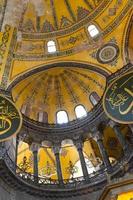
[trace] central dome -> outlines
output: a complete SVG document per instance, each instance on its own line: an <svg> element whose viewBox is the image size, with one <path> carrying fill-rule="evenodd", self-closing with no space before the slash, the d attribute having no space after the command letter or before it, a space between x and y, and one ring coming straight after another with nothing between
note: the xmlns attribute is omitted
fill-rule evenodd
<svg viewBox="0 0 133 200"><path fill-rule="evenodd" d="M74 68L70 67L55 67L35 74L30 76L22 81L21 81L13 88L12 92L13 98L17 105L21 110L23 114L24 114L31 119L42 122L47 123L57 123L57 113L60 111L64 111L68 117L68 121L72 121L78 117L80 117L91 110L98 102L103 94L106 84L106 80L104 76L92 70L75 67Z"/></svg>

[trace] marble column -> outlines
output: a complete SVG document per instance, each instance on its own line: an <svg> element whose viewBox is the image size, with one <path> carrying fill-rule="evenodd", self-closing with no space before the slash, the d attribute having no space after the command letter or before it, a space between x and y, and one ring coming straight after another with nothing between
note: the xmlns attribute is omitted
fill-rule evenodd
<svg viewBox="0 0 133 200"><path fill-rule="evenodd" d="M117 123L111 120L110 120L109 124L112 129L113 127L114 133L115 131L116 136L118 139L123 149L125 156L127 153L127 151L129 146L126 140L121 132L119 127Z"/></svg>
<svg viewBox="0 0 133 200"><path fill-rule="evenodd" d="M16 143L15 156L15 163L17 167L17 165L18 152L19 140L19 139L16 135Z"/></svg>
<svg viewBox="0 0 133 200"><path fill-rule="evenodd" d="M128 139L129 143L132 145L133 145L133 125L132 124L127 125L129 126L129 134L128 135L129 136L129 140ZM129 140L130 140L130 141Z"/></svg>
<svg viewBox="0 0 133 200"><path fill-rule="evenodd" d="M133 124L129 124L129 127L133 135Z"/></svg>
<svg viewBox="0 0 133 200"><path fill-rule="evenodd" d="M61 185L65 184L63 182L62 169L61 168L60 155L60 146L55 146L54 145L53 150L55 156L56 162L56 167L58 179L60 185Z"/></svg>
<svg viewBox="0 0 133 200"><path fill-rule="evenodd" d="M103 161L104 164L107 169L107 170L109 174L112 170L112 167L110 161L109 162L109 157L103 143L102 134L101 132L97 130L96 134L95 132L95 137L94 138L97 143L102 157Z"/></svg>
<svg viewBox="0 0 133 200"><path fill-rule="evenodd" d="M15 166L16 164L15 168L15 172L17 172L17 168L18 154L18 148L20 140L20 138L16 136L16 143L15 156Z"/></svg>
<svg viewBox="0 0 133 200"><path fill-rule="evenodd" d="M89 181L89 177L87 168L84 156L83 151L83 145L82 141L75 141L74 143L77 149L79 156L79 157L81 164L82 170L84 177L87 182Z"/></svg>
<svg viewBox="0 0 133 200"><path fill-rule="evenodd" d="M33 164L34 173L34 177L35 177L34 181L37 182L38 182L38 151L40 147L40 145L36 143L32 143L31 147L30 145L30 150L32 151L33 155L33 160L34 166Z"/></svg>

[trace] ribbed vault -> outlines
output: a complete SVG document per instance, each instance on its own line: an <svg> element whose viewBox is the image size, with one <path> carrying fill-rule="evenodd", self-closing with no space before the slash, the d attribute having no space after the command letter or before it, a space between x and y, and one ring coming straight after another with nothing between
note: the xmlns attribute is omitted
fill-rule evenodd
<svg viewBox="0 0 133 200"><path fill-rule="evenodd" d="M25 105L25 109L24 114L30 118L38 121L38 112L46 112L48 115L48 123L56 123L56 113L60 110L65 110L67 113L70 121L76 119L75 110L76 105L83 105L86 111L88 112L94 107L95 103L90 95L94 95L94 99L96 96L96 101L98 102L102 96L105 89L106 83L106 78L102 75L94 71L86 69L66 67L60 68L62 67L57 67L52 69L46 70L39 73L33 75L25 79L19 83L13 88L12 92L14 101L15 101L17 106L22 110Z"/></svg>

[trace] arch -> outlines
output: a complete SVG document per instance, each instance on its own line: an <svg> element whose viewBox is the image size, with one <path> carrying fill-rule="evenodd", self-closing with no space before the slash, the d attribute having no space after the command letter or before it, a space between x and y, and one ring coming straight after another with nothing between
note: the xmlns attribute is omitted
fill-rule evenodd
<svg viewBox="0 0 133 200"><path fill-rule="evenodd" d="M95 92L92 92L89 97L90 101L91 102L93 106L97 105L97 104L100 100L100 99L99 95Z"/></svg>
<svg viewBox="0 0 133 200"><path fill-rule="evenodd" d="M75 107L75 113L77 118L80 118L88 116L87 115L86 109L85 109L83 105L79 105Z"/></svg>
<svg viewBox="0 0 133 200"><path fill-rule="evenodd" d="M99 35L99 31L97 27L93 24L88 26L88 31L91 37L93 38Z"/></svg>
<svg viewBox="0 0 133 200"><path fill-rule="evenodd" d="M18 76L13 80L12 81L9 85L7 89L7 91L11 92L12 88L16 86L18 83L27 78L37 73L50 69L58 67L70 67L70 65L73 67L81 68L90 70L98 73L107 78L109 76L110 72L110 71L106 69L106 70L96 65L89 65L85 63L80 62L76 62L69 61L65 62L56 62L52 64L42 65L40 65L33 69L31 69L28 71L23 73Z"/></svg>
<svg viewBox="0 0 133 200"><path fill-rule="evenodd" d="M58 124L61 124L68 123L69 119L68 121L68 115L66 111L62 110L63 111L58 111L56 114L56 120Z"/></svg>
<svg viewBox="0 0 133 200"><path fill-rule="evenodd" d="M47 42L47 47L48 53L52 53L56 52L56 45L55 41L52 40Z"/></svg>
<svg viewBox="0 0 133 200"><path fill-rule="evenodd" d="M67 146L65 145L73 146L74 145L72 140L70 139L66 139L62 141L61 146L62 147Z"/></svg>

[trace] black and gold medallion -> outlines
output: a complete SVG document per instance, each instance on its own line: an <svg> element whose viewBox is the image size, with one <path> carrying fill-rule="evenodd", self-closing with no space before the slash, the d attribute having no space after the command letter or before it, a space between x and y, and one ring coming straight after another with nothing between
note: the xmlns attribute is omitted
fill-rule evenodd
<svg viewBox="0 0 133 200"><path fill-rule="evenodd" d="M108 117L117 122L125 124L133 124L133 71L132 71L123 75L114 81L113 82L107 89L104 95L103 100L103 104L104 110Z"/></svg>
<svg viewBox="0 0 133 200"><path fill-rule="evenodd" d="M2 95L0 95L0 142L3 141L7 140L12 137L18 133L22 125L22 118L21 114L12 101L6 97Z"/></svg>

